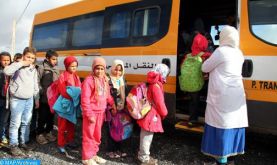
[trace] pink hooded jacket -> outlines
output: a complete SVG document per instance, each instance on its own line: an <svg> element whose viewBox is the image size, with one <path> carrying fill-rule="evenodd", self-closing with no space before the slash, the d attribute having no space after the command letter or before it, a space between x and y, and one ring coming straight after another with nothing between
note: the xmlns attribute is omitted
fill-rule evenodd
<svg viewBox="0 0 277 165"><path fill-rule="evenodd" d="M164 81L162 77L159 73L153 71L149 71L147 75L147 83L149 84L147 94L148 99L152 104L152 108L148 113L143 119L137 120L138 125L145 130L151 132L164 132L162 125L162 120L166 117L168 112L164 101L164 96L163 85Z"/></svg>
<svg viewBox="0 0 277 165"><path fill-rule="evenodd" d="M82 84L82 91L81 98L82 112L84 116L92 116L94 112L104 112L107 106L107 103L113 106L114 102L114 101L110 93L110 88L108 82L108 80L106 76L102 77L97 77L93 75L93 73L87 77L86 78ZM94 61L92 65L93 69L97 66L100 65L104 66L104 68L106 68L106 64L103 58L98 57L94 59Z"/></svg>

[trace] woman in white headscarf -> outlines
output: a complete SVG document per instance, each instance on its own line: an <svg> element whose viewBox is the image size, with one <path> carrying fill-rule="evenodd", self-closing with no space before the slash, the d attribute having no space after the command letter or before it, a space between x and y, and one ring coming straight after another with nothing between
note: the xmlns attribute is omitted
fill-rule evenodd
<svg viewBox="0 0 277 165"><path fill-rule="evenodd" d="M207 104L205 115L205 123L204 134L203 134L201 150L204 154L212 156L216 159L219 164L227 164L227 157L245 153L244 152L245 142L245 127L248 127L247 109L245 95L241 73L244 60L243 54L239 48L239 35L237 30L233 27L229 26L225 26L220 33L219 47L214 52L209 59L204 62L202 66L202 71L208 73L209 73L209 80Z"/></svg>

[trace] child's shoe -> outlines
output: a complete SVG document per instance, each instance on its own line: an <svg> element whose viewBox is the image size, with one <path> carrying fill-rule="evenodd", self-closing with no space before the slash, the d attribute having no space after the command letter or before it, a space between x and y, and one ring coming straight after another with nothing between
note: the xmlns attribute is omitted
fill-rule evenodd
<svg viewBox="0 0 277 165"><path fill-rule="evenodd" d="M43 136L45 135L41 134L36 136L36 140L39 144L44 145L42 144L47 144L48 142L48 140Z"/></svg>
<svg viewBox="0 0 277 165"><path fill-rule="evenodd" d="M27 146L24 142L23 144L20 144L19 147L25 151L29 152L30 151L34 150L35 148L35 146L29 143Z"/></svg>
<svg viewBox="0 0 277 165"><path fill-rule="evenodd" d="M25 156L25 155L17 145L11 145L10 148L10 152L12 156Z"/></svg>
<svg viewBox="0 0 277 165"><path fill-rule="evenodd" d="M158 165L158 160L153 158L153 157L150 156L150 159L146 161L141 161L141 165Z"/></svg>
<svg viewBox="0 0 277 165"><path fill-rule="evenodd" d="M58 147L58 151L60 154L67 155L67 153L64 147Z"/></svg>
<svg viewBox="0 0 277 165"><path fill-rule="evenodd" d="M3 137L1 141L1 146L5 146L4 147L8 146L9 142L7 138L5 137Z"/></svg>
<svg viewBox="0 0 277 165"><path fill-rule="evenodd" d="M92 158L96 163L103 164L107 162L108 161L96 155Z"/></svg>
<svg viewBox="0 0 277 165"><path fill-rule="evenodd" d="M46 134L45 137L48 141L52 142L56 141L56 137L51 133L53 132L50 132Z"/></svg>
<svg viewBox="0 0 277 165"><path fill-rule="evenodd" d="M85 165L98 165L98 164L95 160L91 159L87 160L82 160L82 163Z"/></svg>

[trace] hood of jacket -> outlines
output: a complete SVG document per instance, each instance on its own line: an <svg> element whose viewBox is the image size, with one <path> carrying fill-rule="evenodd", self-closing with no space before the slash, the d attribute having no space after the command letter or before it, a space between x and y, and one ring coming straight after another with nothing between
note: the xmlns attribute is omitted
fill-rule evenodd
<svg viewBox="0 0 277 165"><path fill-rule="evenodd" d="M151 71L147 73L147 83L152 84L158 83L158 82L162 83L166 83L165 82L162 77L160 73L159 75L159 73L154 71Z"/></svg>
<svg viewBox="0 0 277 165"><path fill-rule="evenodd" d="M199 33L194 37L191 49L192 51L192 56L198 55L201 52L206 52L206 51L208 47L208 41L205 36L204 36Z"/></svg>

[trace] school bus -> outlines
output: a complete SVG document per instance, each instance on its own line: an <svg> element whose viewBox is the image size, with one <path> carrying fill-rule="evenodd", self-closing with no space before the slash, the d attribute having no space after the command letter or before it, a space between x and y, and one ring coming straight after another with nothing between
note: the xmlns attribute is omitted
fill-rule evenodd
<svg viewBox="0 0 277 165"><path fill-rule="evenodd" d="M210 47L213 51L218 45L218 35L223 25L234 25L240 32L240 47L245 56L245 62L242 71L247 99L250 130L264 133L277 134L277 89L277 46L277 2L272 0L216 0L210 1L190 0L92 0L85 0L36 14L34 18L30 44L38 50L38 61L42 61L46 50L51 49L57 50L59 54L59 67L63 70L63 59L67 56L72 55L77 57L79 62L79 75L84 78L91 70L91 64L94 57L101 56L107 60L107 70L114 59L120 59L124 61L128 85L133 85L139 82L145 81L146 73L163 60L170 65L171 71L164 89L167 106L169 110L169 119L174 122L188 118L188 106L190 99L185 93L180 91L178 84L179 69L180 61L185 53L189 52L190 42L188 42L195 31L205 33L210 40ZM201 102L200 106L202 118L204 117L205 101L207 94L207 89L205 86L201 92ZM176 128L187 128L177 124Z"/></svg>

